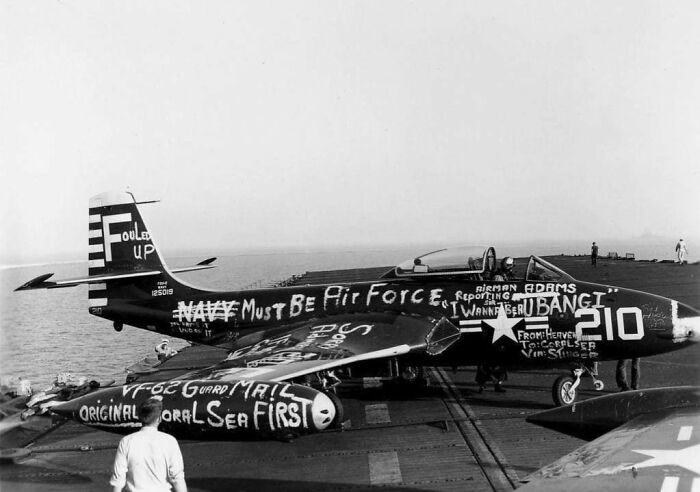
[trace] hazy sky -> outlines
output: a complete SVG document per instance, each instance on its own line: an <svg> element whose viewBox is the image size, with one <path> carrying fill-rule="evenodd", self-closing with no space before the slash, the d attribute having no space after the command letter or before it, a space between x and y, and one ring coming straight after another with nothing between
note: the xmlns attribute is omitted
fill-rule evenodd
<svg viewBox="0 0 700 492"><path fill-rule="evenodd" d="M52 252L76 259L86 255L88 197L105 190L130 188L140 200L161 199L148 213L159 244L168 248L323 247L333 245L431 241L472 243L559 238L586 239L656 234L674 237L699 235L700 183L700 4L696 2L435 1L123 2L73 1L28 2L21 0L0 2L0 263L33 262Z"/></svg>

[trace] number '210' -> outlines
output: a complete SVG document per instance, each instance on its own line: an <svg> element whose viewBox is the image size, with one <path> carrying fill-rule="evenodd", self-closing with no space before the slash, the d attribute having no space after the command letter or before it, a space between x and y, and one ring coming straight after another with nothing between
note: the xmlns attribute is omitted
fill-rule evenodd
<svg viewBox="0 0 700 492"><path fill-rule="evenodd" d="M636 307L624 307L616 309L616 317L617 335L620 340L638 340L643 338L644 332L642 313L640 308ZM600 334L584 334L584 330L590 330L598 328L601 324L600 315L600 310L595 308L582 308L575 311L574 315L578 320L584 316L592 316L592 319L585 321L579 321L576 325L575 329L577 338L582 341L602 341L604 337ZM611 308L603 308L604 315L605 337L606 340L614 340L612 316Z"/></svg>

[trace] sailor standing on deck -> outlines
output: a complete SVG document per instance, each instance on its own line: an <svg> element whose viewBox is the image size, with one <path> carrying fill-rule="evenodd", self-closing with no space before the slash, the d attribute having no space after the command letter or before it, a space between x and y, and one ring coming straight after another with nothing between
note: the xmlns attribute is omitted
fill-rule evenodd
<svg viewBox="0 0 700 492"><path fill-rule="evenodd" d="M110 484L113 492L121 492L125 486L132 492L140 491L147 492L170 491L171 487L176 492L188 492L184 476L184 466L181 452L176 439L172 436L158 430L163 407L161 398L156 396L150 398L140 405L138 409L138 416L143 425L140 430L124 437L120 441L114 463Z"/></svg>
<svg viewBox="0 0 700 492"><path fill-rule="evenodd" d="M633 358L631 361L631 386L628 382L626 374L627 360L623 359L618 361L616 369L616 381L620 391L627 391L631 388L633 390L639 389L640 379L640 358Z"/></svg>
<svg viewBox="0 0 700 492"><path fill-rule="evenodd" d="M688 262L687 261L686 257L688 252L687 247L685 241L681 238L677 244L676 249L678 260L681 266Z"/></svg>
<svg viewBox="0 0 700 492"><path fill-rule="evenodd" d="M592 243L591 252L591 263L593 267L597 267L597 260L599 248L595 242Z"/></svg>
<svg viewBox="0 0 700 492"><path fill-rule="evenodd" d="M507 372L503 366L482 363L477 366L475 377L475 380L479 386L478 393L482 393L487 383L490 381L494 381L494 391L501 393L506 392L505 388L503 388L503 383L507 378Z"/></svg>

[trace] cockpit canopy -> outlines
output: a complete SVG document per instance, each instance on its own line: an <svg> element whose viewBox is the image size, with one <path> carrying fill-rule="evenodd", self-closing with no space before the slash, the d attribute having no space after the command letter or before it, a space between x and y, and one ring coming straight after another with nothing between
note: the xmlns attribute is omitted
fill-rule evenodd
<svg viewBox="0 0 700 492"><path fill-rule="evenodd" d="M438 275L447 276L464 275L487 278L496 268L496 255L493 247L461 247L434 251L403 262L394 268L394 272L397 277L433 276Z"/></svg>
<svg viewBox="0 0 700 492"><path fill-rule="evenodd" d="M570 275L548 262L536 256L530 256L524 280L529 281L554 282L563 283L570 282L574 280Z"/></svg>
<svg viewBox="0 0 700 492"><path fill-rule="evenodd" d="M460 277L472 280L494 280L494 275L497 269L497 259L494 247L460 247L434 251L403 262L385 274L384 277L424 277L435 276ZM522 267L516 266L515 270L516 278L511 280L521 280L538 282L557 282L561 283L570 282L574 280L570 275L548 262L536 256L530 256L523 276Z"/></svg>

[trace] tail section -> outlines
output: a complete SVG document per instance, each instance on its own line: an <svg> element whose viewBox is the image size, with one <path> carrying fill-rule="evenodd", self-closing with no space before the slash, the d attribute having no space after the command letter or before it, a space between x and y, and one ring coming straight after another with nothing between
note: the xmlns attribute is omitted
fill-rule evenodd
<svg viewBox="0 0 700 492"><path fill-rule="evenodd" d="M180 284L168 275L162 258L153 241L133 196L126 192L107 192L91 197L89 204L89 256L88 273L91 278L105 278L103 282L91 283L89 287L89 305L91 312L98 314L105 306L126 301L150 298L153 291L172 291ZM118 278L109 278L116 274ZM125 274L129 277L120 277Z"/></svg>
<svg viewBox="0 0 700 492"><path fill-rule="evenodd" d="M52 274L45 274L29 281L15 290L68 287L89 283L89 307L90 313L119 322L129 320L128 324L140 325L153 318L153 310L168 304L168 300L202 291L178 281L171 273L211 268L215 258L206 259L197 266L168 270L139 210L138 203L130 192L107 192L91 197L89 205L89 258L88 277L51 281ZM150 307L145 305L154 300L165 301L152 303Z"/></svg>
<svg viewBox="0 0 700 492"><path fill-rule="evenodd" d="M89 276L96 276L108 274L131 272L144 272L164 269L164 263L156 247L137 207L137 203L132 194L125 192L106 192L90 198L89 213Z"/></svg>
<svg viewBox="0 0 700 492"><path fill-rule="evenodd" d="M165 299L180 295L191 294L199 290L184 284L173 277L156 245L138 208L139 204L130 192L107 192L91 197L89 205L89 278L96 280L102 278L104 282L91 282L89 290L89 304L91 313L101 315L108 314L111 310L104 307L111 306L115 307L127 302L133 304L143 300ZM184 271L208 268L213 259L209 259L194 267L184 268L173 271Z"/></svg>

